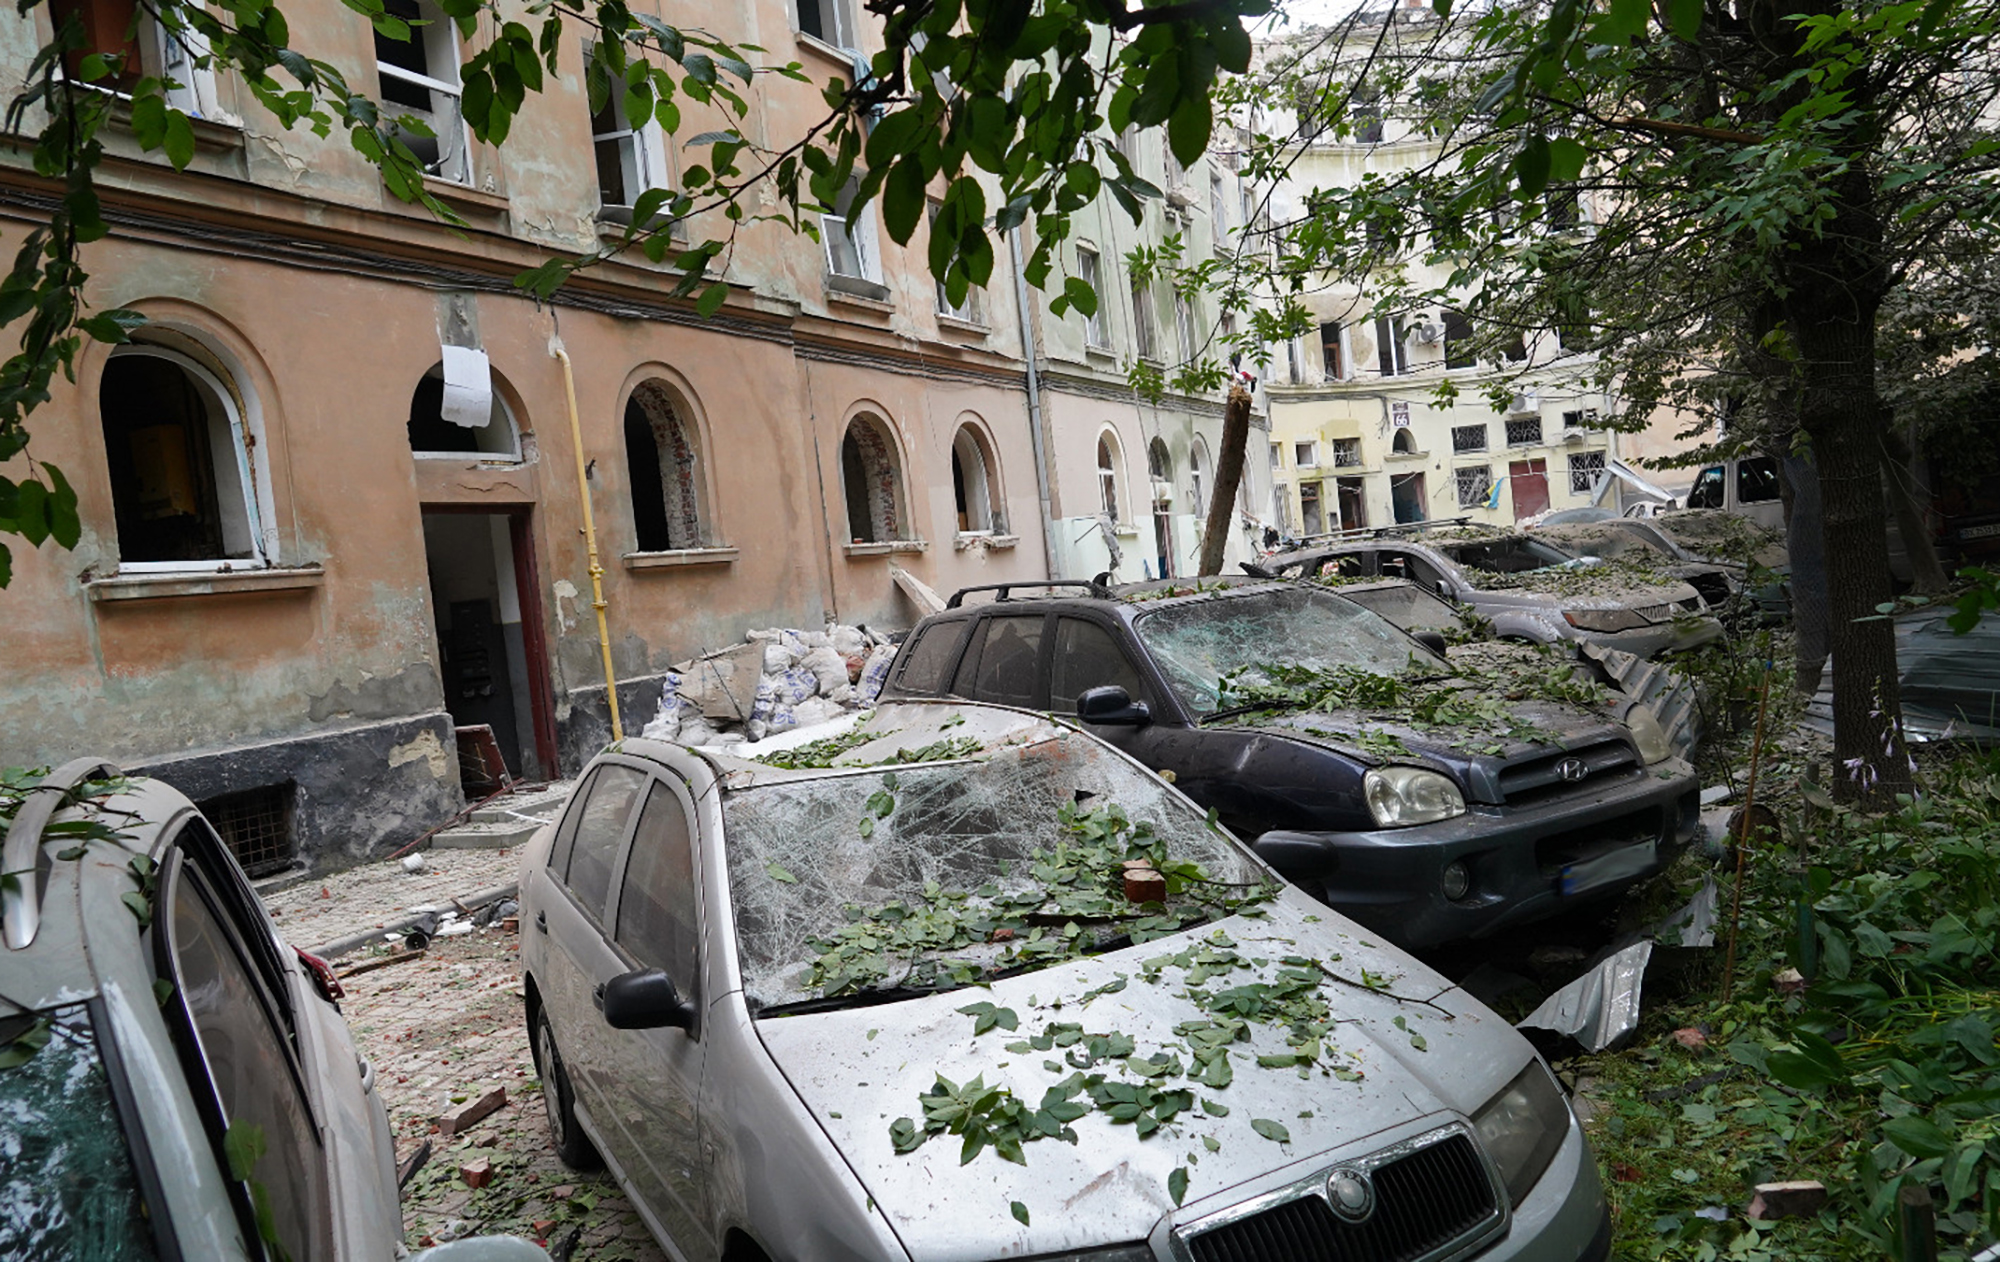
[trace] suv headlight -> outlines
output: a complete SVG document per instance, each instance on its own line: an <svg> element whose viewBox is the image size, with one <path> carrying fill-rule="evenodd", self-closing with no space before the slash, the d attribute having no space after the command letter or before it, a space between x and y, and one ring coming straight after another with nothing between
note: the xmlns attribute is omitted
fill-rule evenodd
<svg viewBox="0 0 2000 1262"><path fill-rule="evenodd" d="M1642 704L1633 704L1623 719L1631 733L1643 762L1648 765L1662 761L1672 755L1672 747L1664 729L1650 709Z"/></svg>
<svg viewBox="0 0 2000 1262"><path fill-rule="evenodd" d="M1603 633L1612 633L1641 628L1651 624L1634 609L1611 609L1606 610L1566 610L1563 614L1564 619L1572 626L1582 630Z"/></svg>
<svg viewBox="0 0 2000 1262"><path fill-rule="evenodd" d="M1518 1207L1545 1171L1567 1136L1571 1113L1560 1088L1540 1061L1534 1059L1511 1083L1473 1115L1474 1127L1484 1148L1501 1173L1512 1203Z"/></svg>
<svg viewBox="0 0 2000 1262"><path fill-rule="evenodd" d="M1377 824L1386 827L1406 826L1440 821L1463 814L1466 808L1461 792L1449 778L1437 772L1413 766L1387 766L1368 770L1364 777L1364 796Z"/></svg>

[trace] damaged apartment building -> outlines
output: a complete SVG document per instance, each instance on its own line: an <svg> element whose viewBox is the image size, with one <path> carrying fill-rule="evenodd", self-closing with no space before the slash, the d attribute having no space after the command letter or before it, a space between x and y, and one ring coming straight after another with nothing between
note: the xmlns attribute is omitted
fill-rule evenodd
<svg viewBox="0 0 2000 1262"><path fill-rule="evenodd" d="M709 320L666 295L674 277L633 251L584 271L544 305L511 282L553 255L592 250L620 233L642 191L674 183L683 157L656 125L589 108L579 72L585 33L497 150L473 142L459 115L458 67L469 50L430 0L390 0L417 35L391 42L339 0L288 5L293 45L337 66L351 84L431 122L426 187L467 221L457 232L392 196L343 135L284 129L231 77L192 66L132 0L55 0L6 21L5 60L18 83L57 15L80 9L103 48L136 31L137 73L170 72L197 133L194 160L178 173L113 120L99 182L111 234L85 248L92 306L135 308L149 320L129 345L85 344L70 382L31 418L34 456L61 467L81 495L82 540L74 550L19 548L7 602L11 667L0 687L0 765L42 765L90 753L167 780L207 807L252 872L347 866L441 823L465 802L458 735L466 727L521 780L571 775L611 734L582 497L593 513L612 668L624 715L651 714L668 667L766 626L907 628L921 612L897 584L898 569L936 590L1108 568L1107 558L1045 528L1043 480L1062 527L1094 527L1105 504L1135 579L1148 555L1182 567L1220 424L1219 403L1153 411L1136 405L1102 336L1028 308L1005 248L989 285L953 307L928 272L924 231L899 248L868 214L823 219L821 242L768 223L744 226L728 259L729 301ZM799 135L824 113L821 88L877 41L858 0L643 0L635 7L800 61L813 83L759 75L746 124L766 139ZM0 230L18 239L48 215L57 191L15 146L0 163ZM1094 245L1107 287L1126 239L1107 226ZM1050 378L1030 409L1035 368Z"/></svg>

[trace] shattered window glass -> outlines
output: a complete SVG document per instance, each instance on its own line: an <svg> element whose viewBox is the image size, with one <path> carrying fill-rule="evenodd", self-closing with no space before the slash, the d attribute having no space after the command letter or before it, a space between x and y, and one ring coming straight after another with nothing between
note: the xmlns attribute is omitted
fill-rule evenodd
<svg viewBox="0 0 2000 1262"><path fill-rule="evenodd" d="M155 1257L132 1161L86 1009L78 1006L44 1024L39 1017L0 1016L0 1109L0 1257L48 1262L118 1262Z"/></svg>
<svg viewBox="0 0 2000 1262"><path fill-rule="evenodd" d="M1263 667L1277 659L1288 666L1321 672L1354 667L1386 674L1402 670L1416 650L1403 633L1379 615L1329 592L1289 588L1186 604L1143 614L1135 628L1179 696L1198 714L1214 711L1224 675L1246 684L1271 683Z"/></svg>
<svg viewBox="0 0 2000 1262"><path fill-rule="evenodd" d="M1573 560L1558 549L1528 538L1516 536L1486 542L1455 544L1440 549L1464 567L1493 573L1506 574L1523 573L1547 567L1560 565Z"/></svg>
<svg viewBox="0 0 2000 1262"><path fill-rule="evenodd" d="M1580 556L1594 556L1607 559L1629 556L1641 560L1673 557L1671 552L1656 541L1637 531L1608 523L1581 523L1543 528L1544 532L1559 545Z"/></svg>
<svg viewBox="0 0 2000 1262"><path fill-rule="evenodd" d="M1457 608L1450 603L1414 585L1398 584L1393 586L1347 589L1342 593L1348 598L1374 611L1396 625L1407 630L1421 629L1442 630L1457 629L1461 624Z"/></svg>
<svg viewBox="0 0 2000 1262"><path fill-rule="evenodd" d="M854 915L898 904L911 908L944 891L981 891L980 897L1019 895L1040 887L1030 871L1031 855L1054 849L1064 836L1058 813L1067 804L1117 803L1133 821L1150 824L1173 861L1199 863L1215 881L1254 885L1265 874L1161 781L1079 734L1066 733L985 754L979 760L924 764L778 782L735 791L724 799L729 877L745 996L758 1008L799 1001L821 993L804 980L823 949L815 944L840 931ZM953 952L957 960L997 958L1009 943L980 944Z"/></svg>

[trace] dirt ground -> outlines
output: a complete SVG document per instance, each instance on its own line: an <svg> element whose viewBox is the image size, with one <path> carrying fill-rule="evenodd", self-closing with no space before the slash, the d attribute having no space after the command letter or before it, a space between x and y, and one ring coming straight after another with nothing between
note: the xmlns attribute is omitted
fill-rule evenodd
<svg viewBox="0 0 2000 1262"><path fill-rule="evenodd" d="M361 1052L376 1068L401 1163L429 1139L433 1155L403 1191L404 1226L408 1244L418 1247L474 1234L514 1234L545 1244L558 1262L662 1262L665 1258L607 1173L570 1171L553 1154L523 1018L516 937L497 928L434 942L424 956L349 977L342 1007ZM438 1124L497 1088L505 1088L506 1104L461 1135L443 1136ZM380 956L359 953L339 961L343 969ZM489 1180L475 1189L464 1176L469 1166L475 1183L484 1161Z"/></svg>

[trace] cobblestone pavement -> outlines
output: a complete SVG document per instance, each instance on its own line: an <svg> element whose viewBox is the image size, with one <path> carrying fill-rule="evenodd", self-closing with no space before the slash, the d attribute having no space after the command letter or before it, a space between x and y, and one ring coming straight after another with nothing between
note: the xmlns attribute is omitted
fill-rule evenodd
<svg viewBox="0 0 2000 1262"><path fill-rule="evenodd" d="M607 1173L578 1173L562 1165L552 1150L523 1018L517 938L498 927L434 942L426 955L345 979L343 1010L362 1053L375 1065L401 1163L429 1138L434 1154L403 1193L406 1240L413 1248L469 1234L512 1233L547 1245L560 1262L572 1239L571 1262L666 1262L663 1255ZM506 1104L461 1135L442 1137L437 1124L497 1088L505 1088ZM373 949L346 957L350 966L384 954ZM480 1182L478 1162L484 1162L491 1181L474 1188L463 1175ZM497 882L476 880L449 892L462 894Z"/></svg>
<svg viewBox="0 0 2000 1262"><path fill-rule="evenodd" d="M421 873L408 873L399 862L382 862L303 882L263 897L287 942L308 950L367 929L379 927L421 905L449 910L453 896L462 898L515 880L519 849L431 849L423 852L426 865Z"/></svg>

